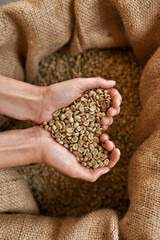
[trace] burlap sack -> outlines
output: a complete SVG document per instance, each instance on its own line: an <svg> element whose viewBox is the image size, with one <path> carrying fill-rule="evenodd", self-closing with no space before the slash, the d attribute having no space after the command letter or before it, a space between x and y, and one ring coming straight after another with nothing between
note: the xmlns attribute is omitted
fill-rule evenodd
<svg viewBox="0 0 160 240"><path fill-rule="evenodd" d="M1 8L0 13L0 73L21 80L25 77L28 82L32 82L36 75L39 60L44 56L61 48L65 52L71 54L75 54L85 49L96 47L101 48L108 47L125 46L130 45L141 63L144 64L148 61L145 67L141 78L140 89L140 96L143 109L137 125L135 140L137 147L130 164L129 169L128 187L130 202L129 208L123 219L119 223L117 215L114 211L107 209L99 210L77 219L73 218L57 219L51 217L36 215L38 212L37 206L26 185L18 174L14 171L10 169L0 171L0 181L1 185L0 192L0 239L57 239L61 240L65 239L88 240L100 239L113 240L123 239L132 240L160 240L160 234L160 160L159 155L160 149L159 145L160 139L160 103L159 99L160 93L160 66L159 62L160 56L160 12L160 2L157 0L140 1L140 0L131 1L117 0L106 1L90 0L64 0L66 1L58 0L23 0Z"/></svg>

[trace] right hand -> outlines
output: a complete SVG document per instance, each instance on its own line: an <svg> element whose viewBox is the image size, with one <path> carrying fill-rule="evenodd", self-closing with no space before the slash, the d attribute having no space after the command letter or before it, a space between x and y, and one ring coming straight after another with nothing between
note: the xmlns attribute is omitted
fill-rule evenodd
<svg viewBox="0 0 160 240"><path fill-rule="evenodd" d="M119 149L116 149L114 145L110 146L109 142L110 142L107 138L107 136L102 136L102 141L105 142L106 148L107 150L111 152L109 165L106 167L94 169L83 167L77 160L75 156L71 152L61 145L54 140L50 135L50 133L39 127L36 127L38 132L39 132L38 136L40 136L38 140L38 145L40 157L40 162L43 163L47 164L57 170L71 177L80 179L92 182L94 182L102 175L108 172L118 161L120 157L120 153Z"/></svg>
<svg viewBox="0 0 160 240"><path fill-rule="evenodd" d="M113 116L117 115L120 111L120 107L122 100L120 93L114 87L116 83L115 81L111 80L107 80L100 77L94 77L92 78L78 78L61 82L45 87L39 87L39 92L40 98L39 107L37 107L37 109L38 113L36 114L37 118L34 120L38 123L40 123L44 121L50 121L52 117L52 113L61 108L67 107L69 105L84 94L84 92L90 89L95 88L100 88L108 90L109 93L112 99L113 104L112 105L109 109L107 113L108 113L108 119L110 123L111 123ZM107 118L105 117L102 122L102 127L106 128L108 124L107 123Z"/></svg>

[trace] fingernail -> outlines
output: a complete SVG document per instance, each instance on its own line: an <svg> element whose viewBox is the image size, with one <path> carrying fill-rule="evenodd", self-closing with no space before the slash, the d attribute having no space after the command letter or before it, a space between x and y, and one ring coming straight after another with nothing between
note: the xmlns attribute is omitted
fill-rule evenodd
<svg viewBox="0 0 160 240"><path fill-rule="evenodd" d="M119 99L118 101L118 105L119 107L121 103Z"/></svg>
<svg viewBox="0 0 160 240"><path fill-rule="evenodd" d="M109 119L106 119L105 122L107 124L109 124L110 120L109 122Z"/></svg>
<svg viewBox="0 0 160 240"><path fill-rule="evenodd" d="M113 108L112 113L114 116L117 112L117 110L115 109L114 110Z"/></svg>
<svg viewBox="0 0 160 240"><path fill-rule="evenodd" d="M108 128L108 126L107 125L103 125L103 130L107 130Z"/></svg>
<svg viewBox="0 0 160 240"><path fill-rule="evenodd" d="M119 149L117 148L115 148L119 151L119 155L121 155L121 153Z"/></svg>
<svg viewBox="0 0 160 240"><path fill-rule="evenodd" d="M117 83L115 82L117 81L112 80L108 80L113 84Z"/></svg>

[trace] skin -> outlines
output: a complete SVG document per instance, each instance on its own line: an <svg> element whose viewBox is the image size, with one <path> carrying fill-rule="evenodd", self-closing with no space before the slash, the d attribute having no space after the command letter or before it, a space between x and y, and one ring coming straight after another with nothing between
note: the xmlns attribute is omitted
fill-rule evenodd
<svg viewBox="0 0 160 240"><path fill-rule="evenodd" d="M115 81L103 79L99 77L91 78L80 78L74 79L44 87L34 86L30 84L22 82L0 75L0 113L17 119L34 121L39 124L42 122L51 120L53 112L59 109L67 106L80 97L81 97L86 90L94 88L100 88L107 89L111 96L113 105L108 111L107 116L101 119L102 128L105 130L113 123L113 117L119 114L120 110L120 106L122 99L118 91L114 88L115 84ZM0 168L5 168L28 164L31 163L44 163L71 177L81 179L92 182L96 181L100 176L108 172L118 161L120 157L120 150L116 148L113 142L109 140L109 137L106 133L101 135L100 140L105 143L106 149L111 152L109 165L103 168L91 169L86 168L79 164L74 155L64 147L53 140L48 132L38 126L37 126L23 130L13 130L0 133Z"/></svg>

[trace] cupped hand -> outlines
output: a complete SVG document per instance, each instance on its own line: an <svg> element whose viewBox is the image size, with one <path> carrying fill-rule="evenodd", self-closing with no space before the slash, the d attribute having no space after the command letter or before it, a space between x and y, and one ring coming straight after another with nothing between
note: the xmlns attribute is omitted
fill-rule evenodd
<svg viewBox="0 0 160 240"><path fill-rule="evenodd" d="M50 133L39 127L38 128L39 134L41 137L39 138L37 146L39 146L39 154L41 155L40 162L44 163L52 167L62 173L71 177L80 179L92 182L94 182L102 175L108 172L117 163L120 157L120 153L119 149L115 148L115 147L114 143L113 146L110 141L108 136L105 136L101 135L101 141L106 143L105 144L106 148L110 153L109 165L106 167L94 169L83 167L77 160L75 156L67 149L53 139L51 138Z"/></svg>
<svg viewBox="0 0 160 240"><path fill-rule="evenodd" d="M95 77L91 78L78 78L58 83L45 87L40 87L41 91L40 90L41 98L41 103L39 104L39 108L40 110L38 115L37 113L38 119L37 117L36 122L40 124L42 122L51 120L52 116L52 113L59 109L67 106L83 95L85 91L90 89L97 88L107 89L112 99L112 107L109 108L108 113L108 117L104 117L101 123L102 123L102 128L105 130L106 127L111 124L113 120L112 117L120 112L120 106L122 99L119 93L116 89L112 88L115 86L116 82L111 80L106 80L100 77ZM108 124L107 122L108 119Z"/></svg>
<svg viewBox="0 0 160 240"><path fill-rule="evenodd" d="M112 101L112 105L107 112L107 116L102 118L101 122L103 130L107 130L108 126L112 124L113 120L113 116L119 114L120 110L120 106L122 99L118 91L114 87L116 83L111 80L106 80L99 77L92 78L79 78L70 80L45 87L42 87L42 96L41 111L39 115L38 123L51 120L52 116L52 113L61 108L63 108L69 105L77 99L82 96L85 91L90 89L97 88L107 89L111 97ZM101 142L105 143L105 147L110 153L109 165L106 167L94 169L89 169L83 166L78 162L76 158L71 152L55 141L51 137L49 133L41 129L43 132L41 139L41 145L40 149L42 158L42 162L46 163L59 171L69 176L93 182L97 180L100 176L108 172L111 168L115 166L120 157L120 153L119 149L115 148L114 143L109 140L109 136L106 134L102 134L100 138Z"/></svg>

